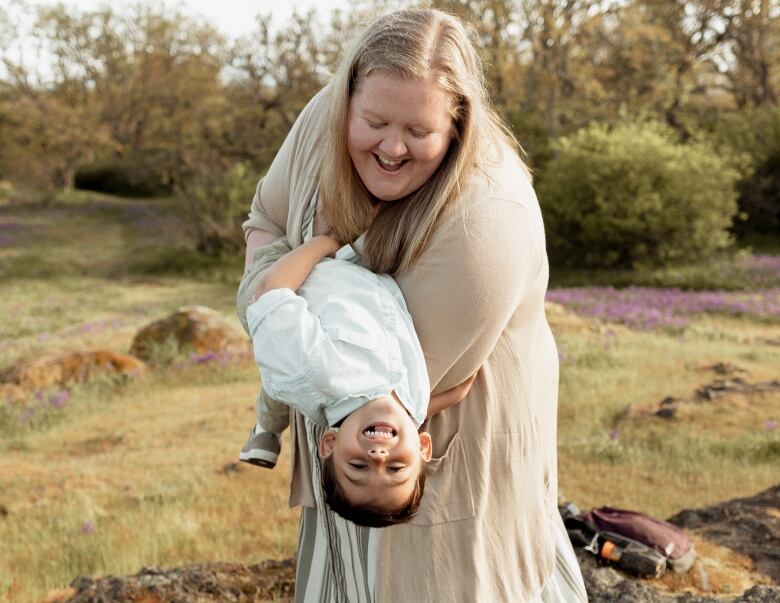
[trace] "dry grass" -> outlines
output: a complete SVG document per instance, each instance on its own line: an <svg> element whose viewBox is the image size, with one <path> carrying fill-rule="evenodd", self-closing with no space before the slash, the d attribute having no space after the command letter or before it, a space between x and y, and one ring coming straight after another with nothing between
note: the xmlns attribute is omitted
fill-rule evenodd
<svg viewBox="0 0 780 603"><path fill-rule="evenodd" d="M35 601L69 584L77 575L132 574L144 566L223 560L250 562L293 555L297 537L297 511L287 509L288 444L279 468L271 472L234 464L252 421L257 379L254 366L194 367L160 373L124 385L106 382L73 389L70 402L39 424L6 413L0 434L0 600ZM778 420L778 395L738 396L686 407L672 421L647 416L664 396L690 397L696 388L717 377L701 367L726 360L746 369L749 382L779 378L780 356L780 325L743 319L701 318L682 334L634 331L581 319L551 307L550 316L562 353L559 429L560 489L582 508L610 503L665 517L681 509L754 493L776 482L780 455L780 430L766 431L767 420ZM184 304L203 304L232 316L236 283L210 279L118 276L123 258L134 249L134 231L116 224L117 211L105 206L95 213L57 222L56 242L63 251L50 262L80 269L53 278L16 273L0 274L3 290L0 300L0 368L20 357L42 352L103 347L126 353L136 329ZM0 266L24 266L3 261L21 252L16 248L0 248ZM10 217L45 224L38 210ZM42 243L33 243L25 252L43 254ZM737 591L744 582L722 578ZM0 211L0 220L10 220L7 208ZM35 231L45 241L48 230Z"/></svg>
<svg viewBox="0 0 780 603"><path fill-rule="evenodd" d="M284 455L276 472L236 465L237 452L252 421L255 386L252 369L246 369L244 382L191 384L193 375L182 374L180 381L147 380L118 393L97 412L88 415L75 410L69 420L49 430L25 436L21 449L5 451L0 458L0 501L9 515L0 525L0 539L4 543L0 566L4 589L17 588L20 600L32 600L53 588L62 587L80 574L131 573L146 565L170 565L209 560L256 561L293 555L297 531L297 513L286 506L288 457Z"/></svg>

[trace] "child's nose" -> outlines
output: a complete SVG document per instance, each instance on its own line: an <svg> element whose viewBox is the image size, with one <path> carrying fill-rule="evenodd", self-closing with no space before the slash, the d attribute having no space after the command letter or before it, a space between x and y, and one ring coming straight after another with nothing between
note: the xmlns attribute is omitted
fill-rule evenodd
<svg viewBox="0 0 780 603"><path fill-rule="evenodd" d="M385 457L389 452L384 448L379 447L375 447L368 450L368 455L374 460L379 460Z"/></svg>

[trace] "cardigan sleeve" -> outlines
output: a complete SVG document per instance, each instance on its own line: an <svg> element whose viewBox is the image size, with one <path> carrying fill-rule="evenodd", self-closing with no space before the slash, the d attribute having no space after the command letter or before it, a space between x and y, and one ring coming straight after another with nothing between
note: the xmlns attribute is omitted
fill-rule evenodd
<svg viewBox="0 0 780 603"><path fill-rule="evenodd" d="M433 392L438 393L459 384L479 369L494 349L499 338L532 289L538 291L538 279L546 279L543 228L532 188L528 182L521 189L533 202L486 196L481 198L462 198L443 220L428 247L414 265L398 279L424 351ZM540 301L534 299L530 306L535 307Z"/></svg>
<svg viewBox="0 0 780 603"><path fill-rule="evenodd" d="M290 210L290 198L295 186L295 178L312 177L304 168L320 132L327 103L326 87L314 96L302 110L273 160L265 175L257 185L248 218L242 225L246 239L252 230L263 230L280 237L287 235Z"/></svg>

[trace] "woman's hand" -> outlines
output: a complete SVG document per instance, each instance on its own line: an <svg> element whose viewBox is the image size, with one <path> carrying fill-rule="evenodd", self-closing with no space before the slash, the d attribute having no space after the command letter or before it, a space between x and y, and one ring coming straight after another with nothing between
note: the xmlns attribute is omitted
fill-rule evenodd
<svg viewBox="0 0 780 603"><path fill-rule="evenodd" d="M464 400L468 394L479 372L478 370L466 380L450 389L431 397L428 408L427 419L435 414Z"/></svg>

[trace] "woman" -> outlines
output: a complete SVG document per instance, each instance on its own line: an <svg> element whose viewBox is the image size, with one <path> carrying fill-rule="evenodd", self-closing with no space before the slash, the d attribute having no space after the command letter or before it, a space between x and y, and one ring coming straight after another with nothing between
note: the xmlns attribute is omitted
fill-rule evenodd
<svg viewBox="0 0 780 603"><path fill-rule="evenodd" d="M542 219L527 170L518 155L516 143L489 106L478 56L459 20L436 10L401 10L378 19L360 35L332 81L304 109L256 192L246 227L248 264L256 248L285 235L293 247L312 235L326 232L343 242L355 241L364 263L375 271L393 273L403 292L422 345L435 394L461 383L482 367L468 399L431 419L425 427L433 436L434 452L421 509L412 523L382 530L359 529L329 512L318 491L319 466L315 454L316 430L296 415L294 425L294 462L290 504L303 506L295 599L301 601L585 601L581 578L557 513L556 430L558 364L556 348L543 312L548 273ZM240 315L249 301L239 296Z"/></svg>

